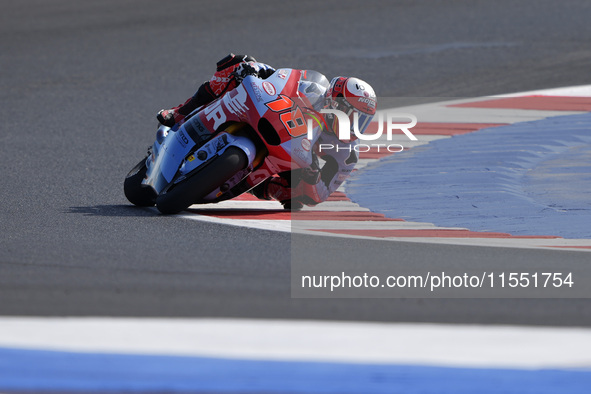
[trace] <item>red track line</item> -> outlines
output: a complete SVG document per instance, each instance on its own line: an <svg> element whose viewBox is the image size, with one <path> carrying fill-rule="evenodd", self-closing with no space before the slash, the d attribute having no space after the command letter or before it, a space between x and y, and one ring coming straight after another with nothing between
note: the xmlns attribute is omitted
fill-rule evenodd
<svg viewBox="0 0 591 394"><path fill-rule="evenodd" d="M575 246L561 245L545 245L545 247L560 248L567 248L586 249L591 249L591 246L583 246L579 245Z"/></svg>
<svg viewBox="0 0 591 394"><path fill-rule="evenodd" d="M450 105L450 107L489 108L518 109L535 110L562 111L591 111L591 97L546 96L526 96L522 97L503 98L460 104Z"/></svg>
<svg viewBox="0 0 591 394"><path fill-rule="evenodd" d="M201 209L189 208L188 212L211 217L231 219L248 220L288 220L341 221L403 221L403 219L397 219L387 218L382 214L369 212L347 211L309 211L291 212L278 209L276 210L250 209Z"/></svg>

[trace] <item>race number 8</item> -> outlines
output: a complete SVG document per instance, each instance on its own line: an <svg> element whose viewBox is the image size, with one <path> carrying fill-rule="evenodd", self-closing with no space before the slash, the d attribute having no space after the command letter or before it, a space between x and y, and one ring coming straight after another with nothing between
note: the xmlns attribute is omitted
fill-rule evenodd
<svg viewBox="0 0 591 394"><path fill-rule="evenodd" d="M283 95L279 95L278 99L265 104L272 111L280 113L280 119L282 123L286 128L292 137L299 137L307 133L307 129L303 113L299 107L294 105L294 102L290 98Z"/></svg>

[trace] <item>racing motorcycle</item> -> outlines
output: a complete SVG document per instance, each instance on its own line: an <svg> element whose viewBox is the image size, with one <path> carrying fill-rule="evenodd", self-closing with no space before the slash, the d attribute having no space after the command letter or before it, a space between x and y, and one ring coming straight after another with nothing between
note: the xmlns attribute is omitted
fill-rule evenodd
<svg viewBox="0 0 591 394"><path fill-rule="evenodd" d="M124 194L130 202L139 206L156 206L162 214L178 213L193 204L213 203L233 198L251 189L268 178L274 176L282 176L309 167L314 161L313 147L322 129L321 115L313 108L318 106L321 90L329 86L325 75L309 70L279 69L265 80L252 76L246 76L240 85L207 105L196 109L181 122L172 127L160 126L157 131L155 141L148 151L147 157L141 160L127 175L124 182Z"/></svg>

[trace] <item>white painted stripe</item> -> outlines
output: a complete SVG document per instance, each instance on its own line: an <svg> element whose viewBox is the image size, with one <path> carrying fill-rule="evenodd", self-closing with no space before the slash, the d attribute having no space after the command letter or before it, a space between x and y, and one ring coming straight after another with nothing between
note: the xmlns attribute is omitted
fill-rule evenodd
<svg viewBox="0 0 591 394"><path fill-rule="evenodd" d="M244 200L228 200L217 203L211 204L196 204L191 206L190 209L207 210L216 210L220 209L227 210L282 210L283 208L281 204L277 201L271 200L260 200L256 201Z"/></svg>
<svg viewBox="0 0 591 394"><path fill-rule="evenodd" d="M480 238L474 237L397 237L393 236L383 237L356 235L324 232L309 228L308 229L300 228L296 224L292 224L292 232L302 233L332 237L400 242L407 242L467 246L501 247L505 248L536 249L545 248L553 250L566 250L582 252L591 252L591 240L587 239L538 238L504 238L484 237ZM438 230L442 229L465 230L467 229L457 228L438 227L434 225L429 228L414 228L417 229L423 229ZM405 228L405 230L410 230L415 222L407 222L410 228ZM383 228L376 228L376 230L386 230Z"/></svg>
<svg viewBox="0 0 591 394"><path fill-rule="evenodd" d="M494 247L513 248L528 249L532 248L535 249L546 248L554 250L567 250L585 252L591 252L591 240L587 239L538 238L462 238L440 237L388 237L390 238L380 238L384 240L407 242L453 245ZM350 237L359 238L355 236Z"/></svg>
<svg viewBox="0 0 591 394"><path fill-rule="evenodd" d="M555 88L538 90L500 95L492 97L516 97L536 95L555 96L585 97L591 97L591 85L579 85L581 86L563 87Z"/></svg>
<svg viewBox="0 0 591 394"><path fill-rule="evenodd" d="M428 105L414 106L397 109L398 110L411 113L417 117L420 122L481 123L504 123L508 124L512 123L539 120L554 116L571 115L580 114L585 112L573 111L550 111L494 108L476 108L448 107L444 105L434 105ZM479 100L472 100L473 103Z"/></svg>
<svg viewBox="0 0 591 394"><path fill-rule="evenodd" d="M460 227L438 227L431 223L387 221L337 221L261 220L238 219L220 218L195 214L178 215L193 220L256 229L293 233L308 234L316 236L363 239L378 239L386 241L428 243L453 245L528 248L535 248L546 247L551 249L574 247L576 251L591 252L591 249L577 247L591 247L591 240L562 239L510 238L461 238L439 237L380 237L329 233L318 230L390 230L394 229L405 230L468 230Z"/></svg>
<svg viewBox="0 0 591 394"><path fill-rule="evenodd" d="M0 346L44 350L109 353L198 356L260 360L321 361L358 363L385 363L411 365L518 368L591 368L591 329L427 324L370 323L229 319L54 318L0 317Z"/></svg>
<svg viewBox="0 0 591 394"><path fill-rule="evenodd" d="M198 221L228 225L240 227L245 227L264 230L268 230L284 232L292 232L292 220L257 220L239 219L221 218L195 214L181 214L180 217Z"/></svg>
<svg viewBox="0 0 591 394"><path fill-rule="evenodd" d="M322 211L345 212L371 212L368 208L361 207L357 204L349 201L327 201L322 203L315 206L309 207L305 207L305 211Z"/></svg>

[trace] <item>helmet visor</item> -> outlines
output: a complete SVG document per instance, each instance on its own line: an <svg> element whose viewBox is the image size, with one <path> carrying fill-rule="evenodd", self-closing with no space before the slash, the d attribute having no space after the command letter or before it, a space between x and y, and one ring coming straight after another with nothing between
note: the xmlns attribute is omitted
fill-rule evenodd
<svg viewBox="0 0 591 394"><path fill-rule="evenodd" d="M373 118L373 115L368 114L355 109L350 105L345 111L345 112L349 118L350 124L350 130L351 136L355 136L355 130L359 134L364 134L367 129Z"/></svg>
<svg viewBox="0 0 591 394"><path fill-rule="evenodd" d="M364 134L372 120L374 116L358 111L354 111L352 116L350 116L351 124L351 132L353 135L356 128L359 134Z"/></svg>
<svg viewBox="0 0 591 394"><path fill-rule="evenodd" d="M346 101L342 96L332 102L331 108L341 111L349 118L350 134L354 138L356 129L358 134L363 134L367 129L374 115L365 113L356 109ZM328 122L333 130L338 133L338 120L336 116L331 116Z"/></svg>

